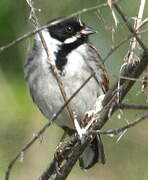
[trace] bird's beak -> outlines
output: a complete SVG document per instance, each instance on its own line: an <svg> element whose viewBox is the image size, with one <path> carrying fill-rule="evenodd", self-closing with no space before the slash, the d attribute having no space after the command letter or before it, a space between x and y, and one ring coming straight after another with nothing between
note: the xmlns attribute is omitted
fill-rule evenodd
<svg viewBox="0 0 148 180"><path fill-rule="evenodd" d="M88 35L96 33L97 31L92 28L93 27L85 26L84 29L83 28L80 32L80 34L84 35Z"/></svg>

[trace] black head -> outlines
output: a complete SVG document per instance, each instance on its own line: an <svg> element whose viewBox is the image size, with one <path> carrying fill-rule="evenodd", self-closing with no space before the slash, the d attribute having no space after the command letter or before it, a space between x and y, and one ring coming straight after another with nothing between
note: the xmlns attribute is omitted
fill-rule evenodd
<svg viewBox="0 0 148 180"><path fill-rule="evenodd" d="M80 38L82 37L87 39L88 35L95 33L96 31L91 28L92 27L87 26L82 22L81 22L79 18L72 18L70 19L69 19L56 25L52 26L48 28L49 31L51 36L56 39L62 42L63 42L73 37Z"/></svg>

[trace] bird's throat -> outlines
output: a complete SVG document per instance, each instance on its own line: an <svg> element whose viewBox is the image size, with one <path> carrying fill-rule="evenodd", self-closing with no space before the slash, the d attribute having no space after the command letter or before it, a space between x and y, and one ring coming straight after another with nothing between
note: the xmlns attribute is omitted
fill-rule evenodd
<svg viewBox="0 0 148 180"><path fill-rule="evenodd" d="M61 71L62 72L64 68L64 67L67 63L68 60L67 57L71 52L75 50L81 45L84 43L88 42L87 41L86 37L83 37L79 38L75 41L71 43L62 44L59 49L57 53L56 54L56 65L57 69Z"/></svg>

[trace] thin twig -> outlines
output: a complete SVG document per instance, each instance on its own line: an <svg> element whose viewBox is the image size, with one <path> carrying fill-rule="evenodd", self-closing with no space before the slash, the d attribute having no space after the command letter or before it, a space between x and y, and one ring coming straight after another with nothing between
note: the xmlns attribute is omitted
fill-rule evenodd
<svg viewBox="0 0 148 180"><path fill-rule="evenodd" d="M129 40L131 39L132 35L130 36L129 37L125 39L120 42L118 43L120 44L115 45L117 46L111 47L111 48L105 57L104 59L103 57L103 62L105 62L116 50Z"/></svg>
<svg viewBox="0 0 148 180"><path fill-rule="evenodd" d="M148 80L144 80L140 78L134 78L122 76L120 76L121 79L125 79L133 81L137 81L144 82L148 82Z"/></svg>
<svg viewBox="0 0 148 180"><path fill-rule="evenodd" d="M141 46L144 51L148 51L147 47L146 47L142 41L138 36L135 29L134 29L128 21L127 17L126 17L121 9L117 4L113 4L113 5L117 11L120 15L127 26L129 30L134 36L138 42L140 46Z"/></svg>
<svg viewBox="0 0 148 180"><path fill-rule="evenodd" d="M50 48L49 50L46 42L42 33L42 31L41 31L38 33L40 38L45 51L47 56L48 62L50 65L51 71L53 74L56 80L62 96L65 103L66 101L67 103L68 98L66 93L64 85L61 78L59 74L59 72L56 67L55 64L51 63L53 62L52 57L50 52ZM27 0L27 2L30 8L30 19L35 28L38 29L40 25L38 19L36 15L34 6L33 5L33 1L31 0ZM72 108L70 102L66 107L71 120L73 123L73 113Z"/></svg>
<svg viewBox="0 0 148 180"><path fill-rule="evenodd" d="M138 32L139 24L140 24L144 9L143 3L140 4L142 4L139 11L138 15L140 19L141 20L137 21L135 27L133 28L130 23L129 23L127 18L119 6L115 3L113 5L114 7L122 18L129 30L134 36L132 39L131 44L131 50L129 50L127 56L126 55L126 60L127 62L126 62L122 65L120 69L120 73L122 72L123 68L124 66L125 68L125 64L126 66L128 61L129 64L136 64L134 63L139 62L140 58L139 57L135 55L134 50L135 50L137 46L137 41L139 44L145 52L148 51L147 47L144 44L137 33ZM120 103L120 93L118 93L118 103ZM121 79L119 77L118 86L120 86ZM143 2L146 0L141 0L141 2ZM138 26L137 24L138 22Z"/></svg>
<svg viewBox="0 0 148 180"><path fill-rule="evenodd" d="M54 176L54 173L57 173L56 167L56 163L58 166L57 168L59 168L62 162L71 152L71 147L73 147L78 141L78 137L74 135L71 137L71 141L69 141L65 144L63 148L61 146L60 151L61 152L57 155L54 155L54 156L53 160L42 174L38 179L39 180L46 180L51 178L51 176ZM59 171L58 173L60 173Z"/></svg>
<svg viewBox="0 0 148 180"><path fill-rule="evenodd" d="M53 64L52 63L50 57L50 53L44 38L41 32L39 32L39 33L41 40L42 43L47 55L48 61L50 65L51 70L56 80L62 96L65 103L66 101L67 103L68 98L65 90L64 85L57 69L55 65ZM66 105L68 106L66 107L68 112L72 122L73 120L73 113L72 108L70 103Z"/></svg>
<svg viewBox="0 0 148 180"><path fill-rule="evenodd" d="M1 47L0 48L0 53L9 48L13 46L32 36L44 29L48 27L50 27L57 24L62 22L71 18L87 12L93 11L97 9L101 9L109 6L107 5L109 4L105 3L97 6L96 6L88 8L83 9L65 17L63 17L51 23L44 25L37 29L22 36L13 41L8 44Z"/></svg>
<svg viewBox="0 0 148 180"><path fill-rule="evenodd" d="M138 29L143 27L148 21L148 18L147 18L143 20L139 26Z"/></svg>
<svg viewBox="0 0 148 180"><path fill-rule="evenodd" d="M139 60L138 56L135 54L137 53L135 53L138 48L138 44L136 39L134 36L131 40L130 45L130 50L128 56L128 62L130 63L134 63ZM144 10L145 4L145 0L141 0L141 1L138 14L137 18L135 19L134 28L138 34L139 31L138 28L140 27L142 20ZM140 37L140 35L137 36Z"/></svg>
<svg viewBox="0 0 148 180"><path fill-rule="evenodd" d="M119 22L114 11L113 6L112 4L115 3L111 0L107 0L109 6L111 10L112 15L116 29L117 27L119 23Z"/></svg>
<svg viewBox="0 0 148 180"><path fill-rule="evenodd" d="M129 40L134 36L132 33L131 35L120 42L116 45L112 47L111 48L107 54L103 59L103 62L105 62L115 51ZM138 28L136 31L136 32L138 35L141 34L148 32L147 28L146 30L140 30L142 31L138 30L143 27L147 22L148 24L148 18L146 18Z"/></svg>
<svg viewBox="0 0 148 180"><path fill-rule="evenodd" d="M121 109L130 109L133 110L131 109L144 110L148 110L148 106L146 105L131 105L123 103L123 104L116 105Z"/></svg>
<svg viewBox="0 0 148 180"><path fill-rule="evenodd" d="M138 33L142 34L148 32L148 29L143 29L145 30L142 30Z"/></svg>
<svg viewBox="0 0 148 180"><path fill-rule="evenodd" d="M134 126L139 123L148 118L148 114L146 114L141 117L133 121L127 125L117 128L106 130L91 130L87 132L89 136L89 134L100 134L104 135L111 134L116 135L120 133L125 131L125 130Z"/></svg>

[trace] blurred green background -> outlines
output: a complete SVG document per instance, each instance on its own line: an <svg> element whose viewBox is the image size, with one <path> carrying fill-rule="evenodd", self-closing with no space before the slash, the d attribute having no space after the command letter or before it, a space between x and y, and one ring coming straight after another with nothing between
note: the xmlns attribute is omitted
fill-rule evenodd
<svg viewBox="0 0 148 180"><path fill-rule="evenodd" d="M4 175L9 162L16 154L47 121L32 102L24 79L23 70L23 64L29 49L30 40L26 40L12 47L0 54L0 180L4 180ZM105 165L96 166L88 171L81 171L77 164L67 179L71 180L78 179L92 180L99 179L103 180L107 179L114 180L148 180L148 132L147 130L148 122L144 120L144 122L129 130L117 144L116 142L119 135L112 138L108 136L103 137L107 161ZM44 134L40 142L39 140L33 145L15 165L10 176L12 180L33 180L37 178L45 168L52 158L56 147L62 134L62 130L54 125L52 125ZM11 0L0 0L0 46L4 45L32 30L31 24L30 24L28 19L29 15L29 9L25 1ZM112 34L111 29L114 24L109 7L98 11L89 12L80 16L84 21L98 30L97 34L92 36L91 39L100 51L101 55L104 57L112 46L119 42L130 34L122 21L114 34L114 43L112 40ZM56 0L52 1L46 0L35 0L35 7L42 10L37 13L40 19L40 24L44 24L50 20L59 16L68 15L83 8L91 7L104 2L103 0L79 0L75 1L71 0ZM129 43L127 42L111 56L109 58L106 63L106 66L109 73L112 85L118 77L121 64L123 63L123 59L129 47ZM125 111L121 112L117 112L104 128L108 128L117 127L126 124L126 120L131 121L145 113L145 111ZM140 92L141 83L137 83L127 96L125 100L126 103L137 104L145 104L148 99L147 94ZM140 1L130 0L129 1L123 0L119 3L129 17L135 17L137 14ZM148 40L148 35L145 34L141 36L146 44ZM147 2L144 17L148 17L148 4ZM132 24L132 19L129 18ZM120 21L120 17L117 15Z"/></svg>

